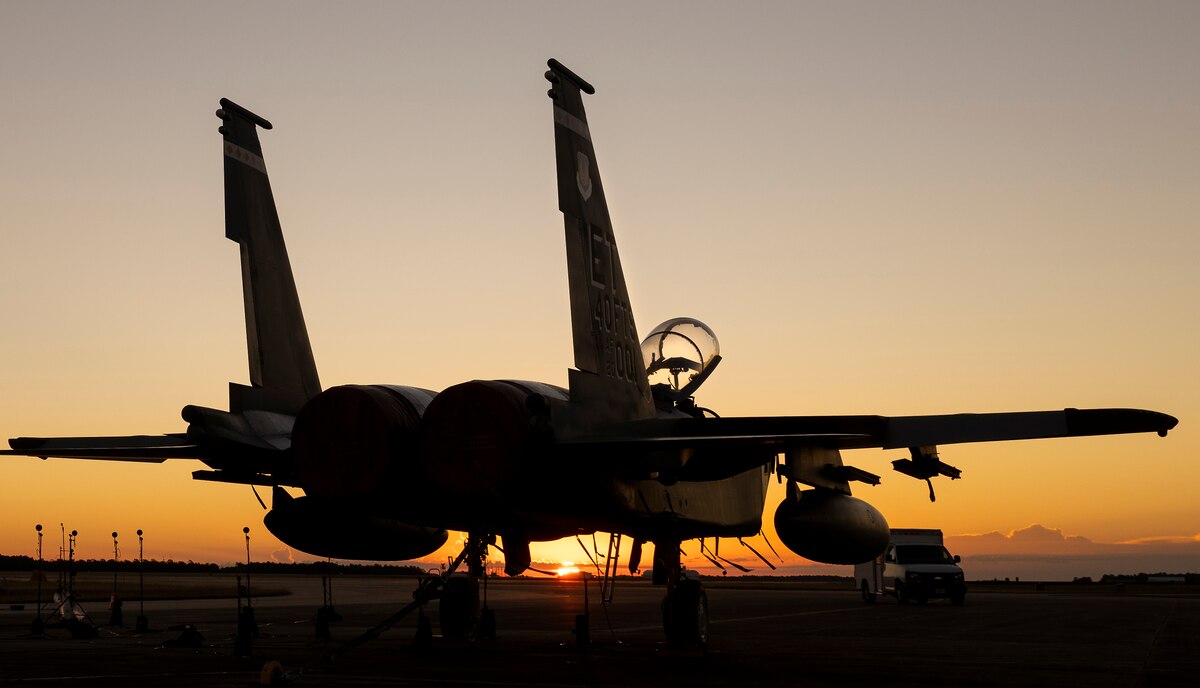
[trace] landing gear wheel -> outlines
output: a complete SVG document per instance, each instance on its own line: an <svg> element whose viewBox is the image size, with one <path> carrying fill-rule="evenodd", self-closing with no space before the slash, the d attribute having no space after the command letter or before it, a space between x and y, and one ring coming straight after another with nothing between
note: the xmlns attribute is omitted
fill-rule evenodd
<svg viewBox="0 0 1200 688"><path fill-rule="evenodd" d="M490 608L485 607L480 612L478 631L477 635L479 640L495 640L496 636L496 625L495 612Z"/></svg>
<svg viewBox="0 0 1200 688"><path fill-rule="evenodd" d="M260 672L260 685L269 686L280 685L284 683L285 672L281 663L275 660L270 660L264 664Z"/></svg>
<svg viewBox="0 0 1200 688"><path fill-rule="evenodd" d="M876 601L876 597L870 590L867 582L863 580L861 587L861 593L863 601L869 604L874 604Z"/></svg>
<svg viewBox="0 0 1200 688"><path fill-rule="evenodd" d="M910 599L907 591L903 583L899 581L896 581L895 586L896 596L899 603L903 605L907 605Z"/></svg>
<svg viewBox="0 0 1200 688"><path fill-rule="evenodd" d="M478 583L465 576L450 576L443 585L439 607L439 621L443 639L455 642L469 642L475 639L479 618L479 596Z"/></svg>
<svg viewBox="0 0 1200 688"><path fill-rule="evenodd" d="M674 591L664 598L662 605L664 630L669 640L672 644L695 646L703 650L708 646L708 629L707 596L699 581L685 579L678 582Z"/></svg>

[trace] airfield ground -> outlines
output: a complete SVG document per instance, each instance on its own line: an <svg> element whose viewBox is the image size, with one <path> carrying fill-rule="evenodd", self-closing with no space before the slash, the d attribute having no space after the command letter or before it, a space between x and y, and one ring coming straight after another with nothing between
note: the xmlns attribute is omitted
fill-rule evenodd
<svg viewBox="0 0 1200 688"><path fill-rule="evenodd" d="M427 649L414 648L415 614L374 640L325 664L315 663L324 651L354 638L410 601L415 579L340 576L334 580L334 603L343 620L332 627L333 644L315 640L315 614L323 595L319 576L255 576L254 588L281 594L254 598L260 633L250 658L234 658L236 600L226 598L155 600L144 603L151 631L139 634L132 629L138 612L136 575L118 579L125 596L124 627L103 627L93 640L72 639L64 629L49 627L43 639L29 635L35 604L13 610L14 586L0 615L0 685L143 686L258 686L262 667L272 659L299 676L297 685L328 686L433 685L470 686L750 686L780 683L802 686L1130 686L1200 686L1200 593L1195 586L1145 586L1011 585L974 585L963 608L943 602L903 606L890 599L868 606L848 584L710 582L711 645L707 653L670 647L661 641L658 589L643 581L619 580L613 604L601 606L596 581L589 583L592 645L583 652L572 634L575 615L583 611L582 583L552 580L498 580L488 585L488 603L497 616L498 639L467 646L436 641ZM147 590L234 590L231 574L157 574L147 577ZM193 624L206 639L200 648L163 647L164 642L179 638L181 624ZM106 602L83 603L92 619L101 625L110 618ZM436 602L428 610L437 632ZM112 575L93 574L111 587ZM9 583L24 578L27 574L8 574Z"/></svg>

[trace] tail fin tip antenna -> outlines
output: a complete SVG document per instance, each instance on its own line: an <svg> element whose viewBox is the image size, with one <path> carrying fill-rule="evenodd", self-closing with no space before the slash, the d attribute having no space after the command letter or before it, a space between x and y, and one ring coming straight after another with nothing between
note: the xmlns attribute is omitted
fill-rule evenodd
<svg viewBox="0 0 1200 688"><path fill-rule="evenodd" d="M553 57L546 62L551 71L546 74L547 79L553 82L552 73L556 73L566 78L576 85L580 90L589 95L595 95L595 88L588 82L563 65Z"/></svg>

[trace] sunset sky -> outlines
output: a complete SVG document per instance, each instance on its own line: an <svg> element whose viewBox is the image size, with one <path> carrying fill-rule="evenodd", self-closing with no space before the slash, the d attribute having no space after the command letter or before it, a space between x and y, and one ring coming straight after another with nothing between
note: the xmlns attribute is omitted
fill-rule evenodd
<svg viewBox="0 0 1200 688"><path fill-rule="evenodd" d="M882 486L855 488L897 527L939 527L988 574L1057 577L1200 567L1200 110L1200 6L1195 3L398 3L7 3L0 18L0 437L180 432L184 404L226 408L228 383L248 378L237 247L225 239L217 100L227 97L275 122L262 143L323 385L388 382L440 389L468 379L519 378L563 384L572 361L561 215L557 209L545 60L554 56L597 86L586 106L639 328L684 314L704 320L720 337L724 362L697 397L722 415L913 414L1128 406L1172 413L1181 423L1167 439L1146 435L943 447L942 459L964 470L961 482L939 481L934 505L924 484L890 471L901 452L848 451L845 461L884 476ZM0 554L34 554L36 522L47 526L46 557L57 556L59 525L78 530L82 557L112 556L111 530L121 532L122 557L136 556L136 528L147 531L146 557L230 562L244 555L241 527L250 526L255 560L289 555L267 532L250 487L192 482L190 461L149 466L5 457L0 463ZM534 547L534 558L580 560L574 541ZM783 494L768 497L766 524Z"/></svg>

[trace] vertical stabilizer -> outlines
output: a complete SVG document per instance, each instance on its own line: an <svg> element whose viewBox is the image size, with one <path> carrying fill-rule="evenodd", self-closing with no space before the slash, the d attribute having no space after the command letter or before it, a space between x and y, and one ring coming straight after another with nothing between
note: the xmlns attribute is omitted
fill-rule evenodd
<svg viewBox="0 0 1200 688"><path fill-rule="evenodd" d="M594 87L551 58L546 76L552 85L548 95L552 98L560 211L564 213L572 326L576 370L570 371L570 401L597 424L652 417L655 412L627 290L581 95L594 93Z"/></svg>
<svg viewBox="0 0 1200 688"><path fill-rule="evenodd" d="M218 117L222 119L226 220L226 236L240 245L240 251L251 387L231 384L231 412L258 409L295 415L307 400L321 391L319 380L257 133L257 128L272 129L270 122L226 99L222 99Z"/></svg>

